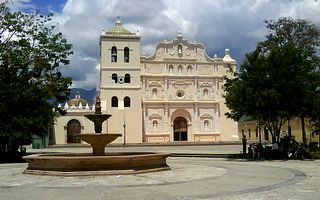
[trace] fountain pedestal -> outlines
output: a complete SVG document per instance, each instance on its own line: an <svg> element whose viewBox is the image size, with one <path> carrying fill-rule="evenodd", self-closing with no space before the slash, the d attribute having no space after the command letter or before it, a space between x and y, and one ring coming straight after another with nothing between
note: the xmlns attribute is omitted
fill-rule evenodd
<svg viewBox="0 0 320 200"><path fill-rule="evenodd" d="M95 156L101 156L105 155L105 146L113 141L118 137L120 137L123 135L119 134L102 134L102 125L104 121L108 120L111 116L110 114L102 114L101 109L101 101L99 96L96 97L95 113L91 114L83 115L87 118L94 123L94 127L95 133L89 134L80 134L75 136L79 138L92 146L92 151L93 149L92 155Z"/></svg>
<svg viewBox="0 0 320 200"><path fill-rule="evenodd" d="M95 133L91 134L80 134L75 136L77 137L91 145L93 150L92 155L95 156L101 156L105 155L105 149L106 145L110 143L116 139L117 138L123 136L120 134L98 134Z"/></svg>

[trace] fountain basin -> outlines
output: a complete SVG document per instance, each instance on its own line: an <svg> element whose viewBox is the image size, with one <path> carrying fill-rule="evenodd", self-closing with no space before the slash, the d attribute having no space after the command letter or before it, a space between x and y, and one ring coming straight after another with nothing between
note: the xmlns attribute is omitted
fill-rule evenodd
<svg viewBox="0 0 320 200"><path fill-rule="evenodd" d="M93 151L92 155L97 156L101 156L105 155L105 146L113 141L117 138L123 136L120 134L105 134L97 133L94 133L90 134L80 134L75 136L78 137L82 140L86 142L92 146Z"/></svg>
<svg viewBox="0 0 320 200"><path fill-rule="evenodd" d="M96 121L99 122L103 123L105 121L111 117L113 115L107 114L88 114L83 116L85 116L85 117L94 122Z"/></svg>
<svg viewBox="0 0 320 200"><path fill-rule="evenodd" d="M94 127L95 133L101 133L102 131L102 123L112 116L113 115L107 114L102 114L101 111L101 106L99 105L97 105L96 110L94 114L91 114L83 115L91 121L94 122ZM99 109L97 111L97 107L98 109L100 106L100 112Z"/></svg>
<svg viewBox="0 0 320 200"><path fill-rule="evenodd" d="M170 154L165 153L143 152L119 152L115 153L108 153L104 156L93 156L89 154L39 154L22 157L28 162L28 166L24 173L29 174L65 176L98 175L107 175L132 174L150 172L165 170L169 170L170 168L166 163L166 159Z"/></svg>

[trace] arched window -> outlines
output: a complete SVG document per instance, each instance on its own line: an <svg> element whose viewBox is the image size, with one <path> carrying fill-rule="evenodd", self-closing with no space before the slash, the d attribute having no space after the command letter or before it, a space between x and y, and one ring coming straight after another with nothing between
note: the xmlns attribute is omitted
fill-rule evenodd
<svg viewBox="0 0 320 200"><path fill-rule="evenodd" d="M181 54L182 52L182 45L178 45L178 54Z"/></svg>
<svg viewBox="0 0 320 200"><path fill-rule="evenodd" d="M153 128L153 132L157 132L158 125L158 121L157 120L153 120L153 124L152 122Z"/></svg>
<svg viewBox="0 0 320 200"><path fill-rule="evenodd" d="M172 74L173 70L173 65L169 65L169 74Z"/></svg>
<svg viewBox="0 0 320 200"><path fill-rule="evenodd" d="M156 98L157 97L157 93L158 93L156 88L153 88L152 91L152 98Z"/></svg>
<svg viewBox="0 0 320 200"><path fill-rule="evenodd" d="M188 65L187 70L188 74L191 74L192 70L192 66L190 65Z"/></svg>
<svg viewBox="0 0 320 200"><path fill-rule="evenodd" d="M209 129L209 122L210 121L206 120L204 122L204 130L208 131Z"/></svg>
<svg viewBox="0 0 320 200"><path fill-rule="evenodd" d="M118 81L118 77L116 73L113 73L112 76L113 83L117 83Z"/></svg>
<svg viewBox="0 0 320 200"><path fill-rule="evenodd" d="M126 83L130 83L131 81L131 79L130 74L125 74L125 77L124 82Z"/></svg>
<svg viewBox="0 0 320 200"><path fill-rule="evenodd" d="M204 89L203 91L203 95L205 98L208 97L208 89Z"/></svg>
<svg viewBox="0 0 320 200"><path fill-rule="evenodd" d="M209 122L210 121L206 120L204 122L204 127L208 127L209 126Z"/></svg>
<svg viewBox="0 0 320 200"><path fill-rule="evenodd" d="M114 45L111 50L111 62L117 62L117 49Z"/></svg>
<svg viewBox="0 0 320 200"><path fill-rule="evenodd" d="M124 96L124 107L130 107L130 99L127 95L125 98Z"/></svg>
<svg viewBox="0 0 320 200"><path fill-rule="evenodd" d="M111 107L118 107L118 98L115 96L113 96L111 100Z"/></svg>
<svg viewBox="0 0 320 200"><path fill-rule="evenodd" d="M124 61L125 63L129 63L129 49L130 48L126 47L124 49Z"/></svg>
<svg viewBox="0 0 320 200"><path fill-rule="evenodd" d="M182 67L183 69L182 65L179 65L178 68L178 74L182 74Z"/></svg>

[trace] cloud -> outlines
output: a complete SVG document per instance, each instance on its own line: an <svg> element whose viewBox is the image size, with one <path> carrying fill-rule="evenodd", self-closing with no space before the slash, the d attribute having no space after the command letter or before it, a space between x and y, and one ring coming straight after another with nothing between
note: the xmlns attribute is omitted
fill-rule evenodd
<svg viewBox="0 0 320 200"><path fill-rule="evenodd" d="M73 77L74 82L74 86L86 88L94 88L99 80L99 71L96 66L99 66L99 37L103 29L106 30L113 28L117 15L121 17L124 26L132 32L136 32L138 30L141 36L141 52L147 55L153 54L156 43L165 40L171 40L175 38L178 31L181 30L185 38L191 41L201 42L206 46L207 52L210 56L216 54L221 58L224 53L224 49L229 48L233 58L237 60L239 65L246 53L253 50L257 42L263 39L267 32L263 20L268 19L276 19L280 17L289 16L296 18L309 19L320 28L320 1L314 0L239 0L235 2L234 0L221 0L217 1L207 0L155 0L157 1L145 0L130 1L124 0L66 0L62 5L61 10L55 12L54 20L59 23L57 30L62 32L69 42L73 44L74 55L70 57L71 61L70 66L63 70L63 74ZM27 5L37 6L20 0L20 6Z"/></svg>
<svg viewBox="0 0 320 200"><path fill-rule="evenodd" d="M31 0L9 0L8 3L8 5L10 9L15 11L22 10L31 9L35 9L35 6L30 3ZM0 0L0 3L2 3L6 1L7 0Z"/></svg>

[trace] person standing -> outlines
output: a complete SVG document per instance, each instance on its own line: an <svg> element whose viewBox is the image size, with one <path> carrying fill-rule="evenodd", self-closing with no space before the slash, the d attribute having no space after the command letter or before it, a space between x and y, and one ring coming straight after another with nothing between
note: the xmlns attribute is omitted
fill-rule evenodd
<svg viewBox="0 0 320 200"><path fill-rule="evenodd" d="M246 150L247 142L246 135L243 134L242 137L243 153L245 157L246 155Z"/></svg>
<svg viewBox="0 0 320 200"><path fill-rule="evenodd" d="M257 157L259 160L261 157L261 152L263 151L263 147L261 143L258 143L256 147Z"/></svg>

